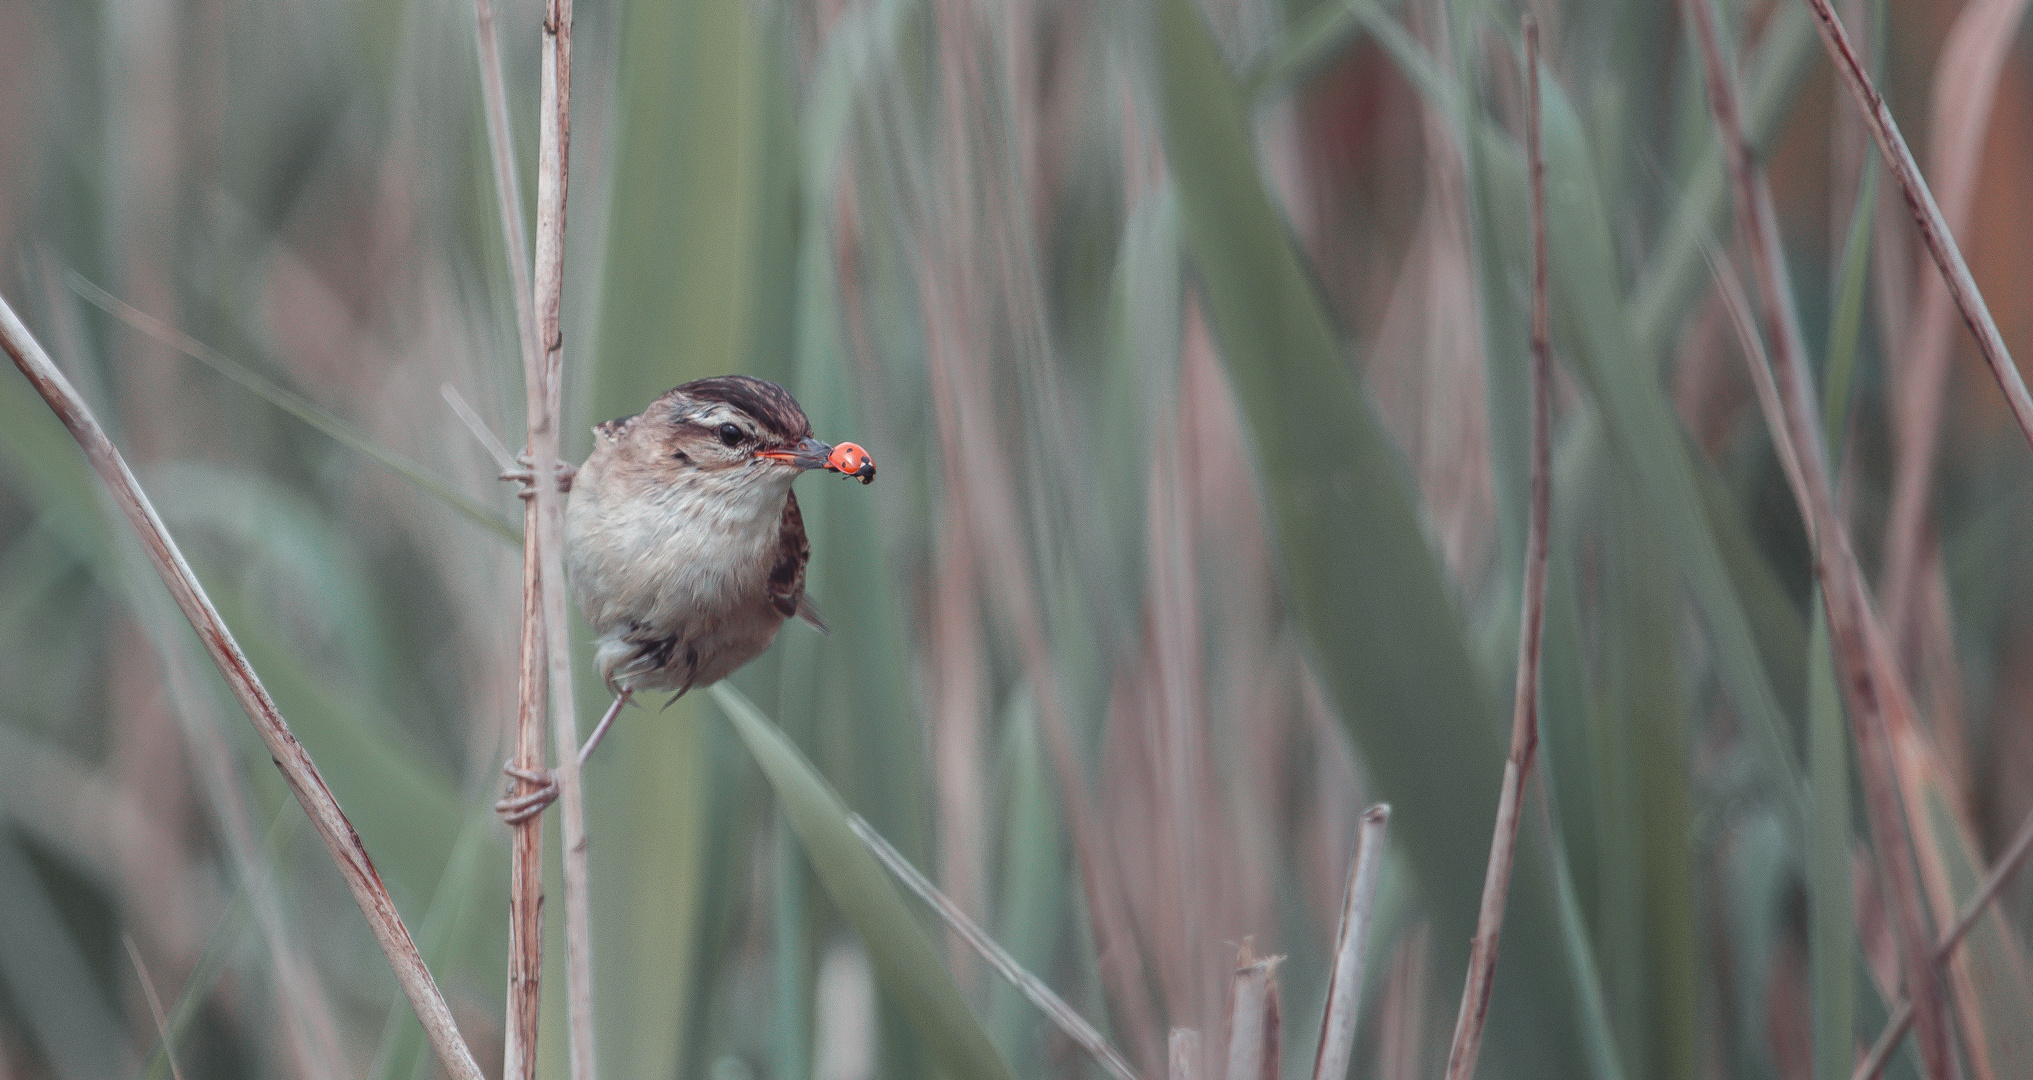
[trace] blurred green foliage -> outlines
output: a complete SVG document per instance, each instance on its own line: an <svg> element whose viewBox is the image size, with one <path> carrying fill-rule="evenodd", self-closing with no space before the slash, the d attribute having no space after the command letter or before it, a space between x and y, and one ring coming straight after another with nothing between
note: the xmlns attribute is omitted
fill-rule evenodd
<svg viewBox="0 0 2033 1080"><path fill-rule="evenodd" d="M1163 1075L1165 1030L1190 1025L1221 1045L1235 944L1284 955L1285 1075L1308 1076L1355 813L1388 799L1395 823L1354 1073L1386 1080L1438 1072L1474 925L1509 716L1527 485L1525 220L1515 7L1482 0L1053 0L980 6L961 0L579 2L566 304L566 456L584 456L591 426L690 378L742 370L789 385L823 438L861 441L882 465L872 488L812 477L800 489L827 638L795 624L728 688L630 709L587 772L600 1062L610 1077L1098 1076L1050 1025L886 879L844 825L859 812L1119 1044L1148 1077ZM439 392L450 385L513 447L522 385L466 1L0 0L17 40L0 153L0 286L93 402L361 834L486 1068L498 1069L506 946L506 832L490 813L513 719L519 579L512 496ZM1559 404L1541 766L1508 915L1484 1076L1839 1078L1885 1017L1869 850L1800 528L1709 280L1729 254L1728 191L1686 44L1660 4L1542 6ZM433 1076L430 1054L335 871L101 498L69 439L18 377L0 380L0 1076L114 1076ZM1930 725L1907 761L1940 923L2027 807L2028 580L2011 542L2029 525L2027 457L1978 378L1954 385L1919 622L1900 637ZM1860 549L1873 559L1897 447L1887 431L1913 299L1910 235L1829 86L1803 6L1722 5L1741 42L1750 136L1768 156ZM1975 961L1954 971L1971 1074L2022 1075L2032 1007L2021 887L1978 929ZM1894 43L1880 62L1902 118L1924 112L1940 18L1857 4ZM518 167L533 169L537 5L500 4ZM561 919L547 925L542 1072L566 1076ZM2025 126L2028 67L2011 52L1993 123ZM607 703L575 626L582 731ZM2002 325L2031 326L2023 296L1991 288ZM1998 209L1993 246L2026 248L2025 222ZM1986 287L2013 265L1972 246ZM169 1054L139 986L164 999ZM122 301L190 339L143 331Z"/></svg>

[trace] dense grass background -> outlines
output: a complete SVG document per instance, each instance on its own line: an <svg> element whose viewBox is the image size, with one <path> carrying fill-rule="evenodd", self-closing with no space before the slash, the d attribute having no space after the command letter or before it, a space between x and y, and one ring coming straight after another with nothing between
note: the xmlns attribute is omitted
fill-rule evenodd
<svg viewBox="0 0 2033 1080"><path fill-rule="evenodd" d="M1435 1076L1459 992L1501 772L1521 573L1528 432L1517 7L1480 0L817 0L579 0L566 320L566 454L584 456L589 428L688 378L742 370L790 385L825 438L861 441L882 466L873 488L813 476L799 486L829 638L795 625L734 681L760 712L725 712L710 695L629 711L588 771L600 1060L608 1077L1080 1076L1092 1067L958 942L879 887L812 778L817 775L1156 1077L1168 1027L1201 1027L1218 1044L1237 944L1282 954L1287 1076L1307 1074L1357 812L1379 798L1396 808L1356 1075ZM439 392L450 384L515 446L521 383L466 0L0 0L10 43L0 89L0 286L97 407L370 848L485 1066L498 1070L506 943L506 833L491 814L513 721L519 578L514 499ZM1800 528L1710 274L1732 258L1727 197L1694 58L1671 3L1542 5L1560 403L1541 771L1511 902L1483 1076L1839 1078L1884 1021L1890 947ZM162 995L185 1076L430 1076L423 1041L330 862L64 434L18 376L0 372L0 1077L168 1075L142 979ZM2023 560L2033 468L1828 70L1802 4L1722 4L1772 177L1855 536L1927 721L1898 745L1935 921L1944 921L2033 802L2033 586ZM2032 352L2033 59L2018 28L2024 0L1849 7L2013 348ZM2012 887L1950 978L1967 1075L2003 1079L2033 1071L2032 886ZM533 163L537 3L507 0L502 28L519 162ZM547 948L545 1074L564 1075L561 945ZM108 312L93 283L203 344L198 358ZM582 731L606 702L581 657Z"/></svg>

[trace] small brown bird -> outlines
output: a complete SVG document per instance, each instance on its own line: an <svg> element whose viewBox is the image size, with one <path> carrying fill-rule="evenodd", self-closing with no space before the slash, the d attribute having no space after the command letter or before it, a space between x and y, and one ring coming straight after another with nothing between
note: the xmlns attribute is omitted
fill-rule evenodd
<svg viewBox="0 0 2033 1080"><path fill-rule="evenodd" d="M596 425L596 447L575 475L559 479L569 493L566 515L566 565L577 604L597 635L596 663L615 700L580 752L582 763L637 690L686 691L724 679L765 650L785 620L795 615L824 633L826 626L803 589L810 548L791 483L806 470L827 469L867 483L874 478L874 461L856 444L829 445L814 438L805 412L783 387L754 377L732 375L692 381L666 392L641 413ZM539 787L496 805L512 823L542 810L557 794L552 777L510 767L508 772Z"/></svg>

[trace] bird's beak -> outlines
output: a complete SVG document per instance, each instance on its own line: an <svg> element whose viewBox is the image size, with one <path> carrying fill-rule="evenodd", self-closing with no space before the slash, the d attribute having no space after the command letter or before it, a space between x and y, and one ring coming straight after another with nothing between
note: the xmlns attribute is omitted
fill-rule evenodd
<svg viewBox="0 0 2033 1080"><path fill-rule="evenodd" d="M796 446L783 449L760 451L757 456L789 464L803 470L827 468L833 449L831 445L809 436Z"/></svg>

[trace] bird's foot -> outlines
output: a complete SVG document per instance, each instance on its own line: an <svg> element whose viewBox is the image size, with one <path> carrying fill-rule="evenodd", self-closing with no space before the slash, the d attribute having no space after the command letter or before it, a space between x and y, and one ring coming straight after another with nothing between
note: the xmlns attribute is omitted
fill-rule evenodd
<svg viewBox="0 0 2033 1080"><path fill-rule="evenodd" d="M531 770L522 769L510 762L504 765L504 773L512 778L534 786L532 790L498 800L494 808L507 824L515 826L540 813L558 797L559 789L554 771L549 769Z"/></svg>
<svg viewBox="0 0 2033 1080"><path fill-rule="evenodd" d="M535 472L532 459L527 449L517 453L516 460L522 468L501 472L500 479L518 484L517 496L526 500L535 496ZM577 469L559 460L555 464L558 489L560 493L570 493Z"/></svg>

